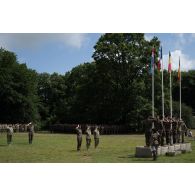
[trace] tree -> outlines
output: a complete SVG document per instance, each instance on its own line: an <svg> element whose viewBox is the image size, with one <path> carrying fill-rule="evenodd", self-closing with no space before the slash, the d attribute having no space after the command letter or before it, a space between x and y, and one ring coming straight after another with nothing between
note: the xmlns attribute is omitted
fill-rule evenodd
<svg viewBox="0 0 195 195"><path fill-rule="evenodd" d="M16 123L20 122L20 123L38 120L39 117L37 109L37 103L38 101L36 87L37 83L36 82L37 73L33 70L27 69L26 64L20 64L17 62L17 58L15 54L11 52L7 51L3 49L0 49L0 89L1 87L0 94L0 122L5 123Z"/></svg>
<svg viewBox="0 0 195 195"><path fill-rule="evenodd" d="M120 124L129 123L135 124L131 117L129 117L127 122L127 115L132 116L132 112L135 114L136 110L140 112L142 106L141 102L138 106L137 99L141 100L141 96L145 98L144 94L145 90L144 86L142 89L138 87L142 81L142 77L147 75L147 71L146 66L150 61L151 51L154 46L158 48L160 42L155 37L149 42L144 39L144 34L138 34L128 33L124 34L108 34L102 35L96 44L94 48L95 50L93 56L96 63L97 69L97 73L98 81L97 79L98 106L98 112L100 117L100 121L104 122ZM148 100L143 100L144 102Z"/></svg>

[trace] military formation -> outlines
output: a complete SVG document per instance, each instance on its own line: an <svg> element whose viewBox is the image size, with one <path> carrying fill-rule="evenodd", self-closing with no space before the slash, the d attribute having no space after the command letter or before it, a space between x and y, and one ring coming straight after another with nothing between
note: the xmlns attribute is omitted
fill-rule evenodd
<svg viewBox="0 0 195 195"><path fill-rule="evenodd" d="M7 144L9 145L13 143L13 138L14 132L26 132L27 130L28 134L28 140L29 144L32 144L34 135L34 126L32 122L31 122L27 124L0 124L0 131L1 133L6 132L7 134Z"/></svg>
<svg viewBox="0 0 195 195"><path fill-rule="evenodd" d="M81 127L82 126L78 124L76 128L77 136L77 151L80 151L82 143L82 132L83 132ZM92 127L89 125L87 125L86 128L85 132L84 130L86 137L86 145L87 151L90 147L91 143ZM97 148L99 144L100 134L100 129L101 127L96 125L94 131L93 129L94 141L94 147Z"/></svg>
<svg viewBox="0 0 195 195"><path fill-rule="evenodd" d="M158 146L161 145L159 146L171 145L179 143L184 143L184 137L187 135L188 129L186 125L182 119L178 119L175 117L166 117L163 119L158 116L154 118L152 117L148 117L148 119L144 121L144 125L145 135L146 146L151 148L153 154L154 160L156 159Z"/></svg>

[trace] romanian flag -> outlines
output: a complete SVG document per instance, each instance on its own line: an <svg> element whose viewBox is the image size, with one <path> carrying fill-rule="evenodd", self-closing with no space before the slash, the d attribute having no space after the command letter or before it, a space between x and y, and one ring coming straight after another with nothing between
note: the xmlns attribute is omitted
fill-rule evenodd
<svg viewBox="0 0 195 195"><path fill-rule="evenodd" d="M179 82L181 78L180 65L180 59L179 57L179 62L178 75L178 80Z"/></svg>
<svg viewBox="0 0 195 195"><path fill-rule="evenodd" d="M169 61L168 68L168 72L171 73L171 54L169 50Z"/></svg>

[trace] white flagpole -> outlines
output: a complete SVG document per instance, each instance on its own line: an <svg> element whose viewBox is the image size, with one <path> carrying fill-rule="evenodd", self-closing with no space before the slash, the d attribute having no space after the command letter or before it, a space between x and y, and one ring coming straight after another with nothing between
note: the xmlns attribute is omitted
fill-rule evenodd
<svg viewBox="0 0 195 195"><path fill-rule="evenodd" d="M179 77L180 81L180 121L181 119L181 71L180 58L179 59L179 68L180 74L179 72L180 75L180 79Z"/></svg>
<svg viewBox="0 0 195 195"><path fill-rule="evenodd" d="M172 86L171 75L172 69L170 72L170 117L172 120ZM171 130L172 128L172 122L171 124Z"/></svg>
<svg viewBox="0 0 195 195"><path fill-rule="evenodd" d="M162 87L162 115L164 121L164 87L163 74L164 70L163 63L163 54L162 56L161 62L162 68L162 80L161 78L162 84L161 83ZM162 48L161 47L161 49L162 49Z"/></svg>
<svg viewBox="0 0 195 195"><path fill-rule="evenodd" d="M154 119L154 64L152 64L152 116ZM152 128L154 128L154 121L152 124Z"/></svg>

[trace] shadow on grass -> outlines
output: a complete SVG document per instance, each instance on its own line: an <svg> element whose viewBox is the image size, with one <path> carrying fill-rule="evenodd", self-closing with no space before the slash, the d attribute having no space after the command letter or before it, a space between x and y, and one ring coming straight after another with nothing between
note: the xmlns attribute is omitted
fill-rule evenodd
<svg viewBox="0 0 195 195"><path fill-rule="evenodd" d="M117 158L127 159L131 159L132 161L130 162L151 162L152 161L153 162L152 158L138 158L134 156L136 155L132 154L130 155L124 156L120 156Z"/></svg>
<svg viewBox="0 0 195 195"><path fill-rule="evenodd" d="M5 147L9 145L6 144L0 144L0 147Z"/></svg>

